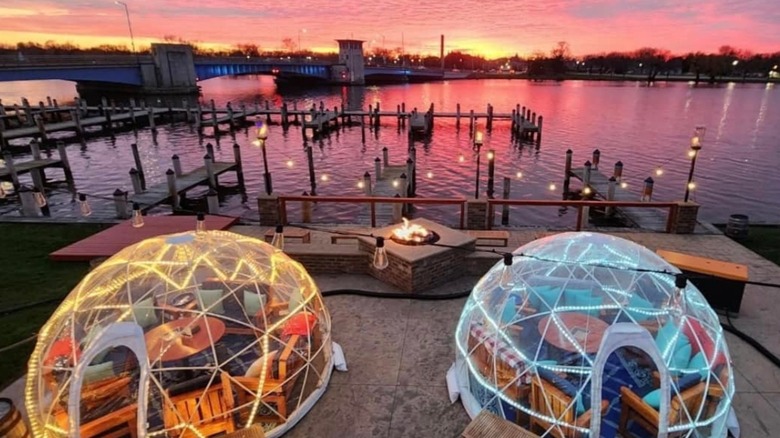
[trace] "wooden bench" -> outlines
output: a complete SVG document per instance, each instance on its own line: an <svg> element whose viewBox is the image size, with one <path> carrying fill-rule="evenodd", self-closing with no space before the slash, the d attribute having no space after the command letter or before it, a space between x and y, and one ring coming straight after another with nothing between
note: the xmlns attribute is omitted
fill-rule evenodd
<svg viewBox="0 0 780 438"><path fill-rule="evenodd" d="M285 240L292 239L296 239L301 241L301 243L311 243L311 238L310 231L308 230L297 228L285 228L283 232ZM269 229L264 235L266 242L272 242L273 237L275 233L275 229Z"/></svg>
<svg viewBox="0 0 780 438"><path fill-rule="evenodd" d="M507 247L510 233L506 231L494 230L467 230L467 234L471 235L477 239L475 245L478 246Z"/></svg>
<svg viewBox="0 0 780 438"><path fill-rule="evenodd" d="M739 312L744 291L745 283L748 279L748 267L744 265L659 249L656 253L665 260L691 276L690 280L701 292L714 309L737 313Z"/></svg>

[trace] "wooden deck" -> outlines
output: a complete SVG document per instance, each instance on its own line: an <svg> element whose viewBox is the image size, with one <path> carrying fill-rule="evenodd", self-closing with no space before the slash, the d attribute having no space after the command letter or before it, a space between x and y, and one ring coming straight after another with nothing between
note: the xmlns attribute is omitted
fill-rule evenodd
<svg viewBox="0 0 780 438"><path fill-rule="evenodd" d="M127 246L137 243L148 238L160 235L185 232L194 230L196 225L196 216L144 216L144 227L134 228L129 220L118 224L110 228L67 246L49 254L49 259L57 261L88 261L96 258L112 256ZM210 230L225 230L234 224L239 218L205 215L206 228Z"/></svg>
<svg viewBox="0 0 780 438"><path fill-rule="evenodd" d="M667 213L664 209L633 207L623 207L618 209L617 213L622 216L636 226L643 229L662 232L665 232L667 225ZM596 196L602 199L606 199L607 195L609 177L603 174L599 170L591 169L590 186ZM620 185L616 183L614 200L632 202L639 200L636 194L620 187ZM570 170L572 176L582 181L583 177L584 168L574 168Z"/></svg>
<svg viewBox="0 0 780 438"><path fill-rule="evenodd" d="M34 169L54 167L61 167L63 162L59 159L41 159L39 160L35 160L20 162L14 162L13 165L17 174L21 174L29 172ZM0 180L11 180L12 178L10 171L7 167L2 167L0 170Z"/></svg>
<svg viewBox="0 0 780 438"><path fill-rule="evenodd" d="M149 188L142 193L132 195L132 202L138 202L144 211L169 200L170 196L168 189L167 181ZM184 174L180 177L176 178L176 189L179 194L183 193L196 186L208 183L208 177L205 165L192 171ZM214 175L216 176L229 171L236 170L238 164L231 162L213 162Z"/></svg>
<svg viewBox="0 0 780 438"><path fill-rule="evenodd" d="M116 123L127 122L133 120L147 120L149 116L149 111L153 111L155 115L162 113L167 112L167 109L160 108L140 110L136 110L131 116L130 112L112 114L111 119L112 124ZM29 137L40 137L40 131L37 126L27 126L18 128L5 130L2 135L6 140ZM50 122L43 125L46 133L50 133L62 131L71 131L77 129L76 121L71 120L60 122ZM94 116L81 119L81 127L85 128L98 125L103 125L107 123L107 116Z"/></svg>

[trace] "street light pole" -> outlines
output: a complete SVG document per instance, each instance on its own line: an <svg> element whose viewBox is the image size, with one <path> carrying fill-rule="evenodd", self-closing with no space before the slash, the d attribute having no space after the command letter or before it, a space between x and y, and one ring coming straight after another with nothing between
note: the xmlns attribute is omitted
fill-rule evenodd
<svg viewBox="0 0 780 438"><path fill-rule="evenodd" d="M264 169L264 182L266 194L271 196L272 192L272 182L271 175L268 170L268 167L266 151L267 129L267 125L261 121L256 122L257 132L257 138L254 144L261 147Z"/></svg>
<svg viewBox="0 0 780 438"><path fill-rule="evenodd" d="M684 196L684 202L688 202L691 189L694 187L693 178L697 156L702 147L701 142L705 132L705 128L702 126L697 126L691 139L691 145L688 154L691 159L691 163Z"/></svg>
<svg viewBox="0 0 780 438"><path fill-rule="evenodd" d="M125 10L128 27L131 40L131 44L132 52L135 53L135 49L134 38L131 22L130 17L128 5L124 2L119 0L115 0L115 4L123 6Z"/></svg>

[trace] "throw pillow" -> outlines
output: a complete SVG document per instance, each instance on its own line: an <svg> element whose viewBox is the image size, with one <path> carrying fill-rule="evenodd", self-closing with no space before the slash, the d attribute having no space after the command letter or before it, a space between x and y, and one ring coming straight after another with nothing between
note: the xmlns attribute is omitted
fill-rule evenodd
<svg viewBox="0 0 780 438"><path fill-rule="evenodd" d="M279 350L272 350L265 355L259 358L252 363L245 373L245 377L258 378L260 377L264 366L266 368L266 375L269 379L272 375L272 363L278 354Z"/></svg>
<svg viewBox="0 0 780 438"><path fill-rule="evenodd" d="M645 395L642 399L646 404L652 407L657 410L660 409L660 404L661 388L654 390Z"/></svg>
<svg viewBox="0 0 780 438"><path fill-rule="evenodd" d="M627 307L624 308L624 312L628 314L635 322L641 322L652 318L652 315L647 314L646 312L654 309L653 305L647 300L635 294L630 297Z"/></svg>
<svg viewBox="0 0 780 438"><path fill-rule="evenodd" d="M83 375L83 385L87 385L105 379L117 376L114 372L114 363L111 361L95 365L91 365L86 368Z"/></svg>
<svg viewBox="0 0 780 438"><path fill-rule="evenodd" d="M694 370L701 376L702 380L706 378L710 371L705 358L704 353L700 351L693 356L688 364L687 369Z"/></svg>
<svg viewBox="0 0 780 438"><path fill-rule="evenodd" d="M506 325L515 319L517 313L516 308L515 301L513 296L509 296L506 300L502 311L500 320L502 324Z"/></svg>
<svg viewBox="0 0 780 438"><path fill-rule="evenodd" d="M243 290L243 297L244 309L247 316L251 318L264 308L266 303L266 296L250 290Z"/></svg>
<svg viewBox="0 0 780 438"><path fill-rule="evenodd" d="M149 298L135 302L132 306L133 315L136 322L139 325L143 328L147 328L158 323L159 321L154 306L154 298L150 296Z"/></svg>
<svg viewBox="0 0 780 438"><path fill-rule="evenodd" d="M201 309L209 313L218 314L224 314L224 308L222 300L223 292L221 289L199 289L197 293Z"/></svg>
<svg viewBox="0 0 780 438"><path fill-rule="evenodd" d="M558 300L562 290L558 287L552 286L532 286L529 296L529 302L531 306L538 310L542 310L541 308L543 303L549 308L553 308Z"/></svg>
<svg viewBox="0 0 780 438"><path fill-rule="evenodd" d="M586 308L578 311L581 313L587 314L591 316L598 316L600 312L600 307L603 301L602 297L598 296L592 296L590 290L585 290L567 289L564 293L566 300L566 305Z"/></svg>

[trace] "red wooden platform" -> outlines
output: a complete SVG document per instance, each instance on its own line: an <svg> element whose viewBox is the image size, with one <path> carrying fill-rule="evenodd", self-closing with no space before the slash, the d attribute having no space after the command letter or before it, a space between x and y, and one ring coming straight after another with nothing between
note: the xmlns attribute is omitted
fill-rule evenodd
<svg viewBox="0 0 780 438"><path fill-rule="evenodd" d="M196 225L196 216L144 216L144 227L134 228L129 220L121 223L49 254L50 260L63 261L88 261L102 257L110 257L126 247L151 237L160 235L184 232L194 230ZM239 218L205 215L206 229L213 230L224 230L233 225Z"/></svg>

